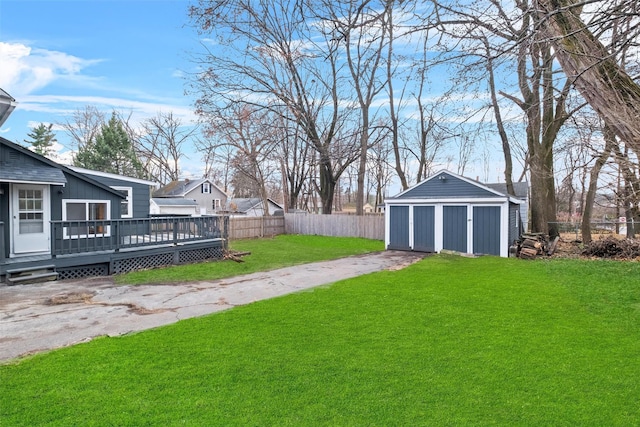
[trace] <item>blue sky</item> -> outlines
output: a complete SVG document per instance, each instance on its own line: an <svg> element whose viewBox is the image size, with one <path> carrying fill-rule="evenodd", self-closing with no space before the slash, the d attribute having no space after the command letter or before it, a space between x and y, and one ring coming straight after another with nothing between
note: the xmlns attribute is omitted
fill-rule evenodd
<svg viewBox="0 0 640 427"><path fill-rule="evenodd" d="M16 99L18 106L0 130L0 135L13 141L23 143L32 127L40 123L63 123L73 112L90 105L108 113L113 110L132 115L132 120L142 120L154 116L159 112L171 112L186 124L195 118L191 109L192 100L184 96L185 76L194 65L189 59L189 53L200 49L197 34L189 25L187 11L191 2L184 0L0 0L0 87ZM69 145L68 136L61 130L56 132L59 142L63 145Z"/></svg>

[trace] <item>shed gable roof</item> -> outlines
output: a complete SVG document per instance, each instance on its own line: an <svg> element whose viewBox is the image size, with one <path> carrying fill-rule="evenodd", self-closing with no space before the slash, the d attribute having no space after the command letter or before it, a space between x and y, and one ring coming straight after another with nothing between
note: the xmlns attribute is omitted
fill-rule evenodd
<svg viewBox="0 0 640 427"><path fill-rule="evenodd" d="M488 186L476 181L445 170L443 170L434 174L423 181L390 199L444 199L503 198L510 198L510 196Z"/></svg>

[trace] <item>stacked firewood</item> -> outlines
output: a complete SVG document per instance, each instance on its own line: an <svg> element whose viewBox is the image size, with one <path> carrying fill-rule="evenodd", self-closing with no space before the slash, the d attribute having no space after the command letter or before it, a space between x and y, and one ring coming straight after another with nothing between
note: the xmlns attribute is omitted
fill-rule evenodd
<svg viewBox="0 0 640 427"><path fill-rule="evenodd" d="M548 256L553 254L557 246L559 239L558 235L551 240L548 235L541 233L523 233L520 239L516 244L517 245L516 252L516 256L523 259L533 259L544 254Z"/></svg>

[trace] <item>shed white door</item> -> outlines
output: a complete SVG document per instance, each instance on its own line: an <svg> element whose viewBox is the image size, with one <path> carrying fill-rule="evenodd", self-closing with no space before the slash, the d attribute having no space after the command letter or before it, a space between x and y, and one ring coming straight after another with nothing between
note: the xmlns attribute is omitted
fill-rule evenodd
<svg viewBox="0 0 640 427"><path fill-rule="evenodd" d="M12 191L12 253L16 255L22 255L38 253L44 253L50 251L50 232L49 228L50 214L49 185L23 184L14 184Z"/></svg>

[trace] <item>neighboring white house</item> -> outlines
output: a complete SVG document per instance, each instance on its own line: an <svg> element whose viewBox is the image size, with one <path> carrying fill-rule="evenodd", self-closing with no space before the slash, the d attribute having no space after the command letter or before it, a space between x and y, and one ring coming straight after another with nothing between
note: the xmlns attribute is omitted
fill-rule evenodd
<svg viewBox="0 0 640 427"><path fill-rule="evenodd" d="M265 211L263 201L261 198L234 198L229 201L227 208L227 212L232 216L255 217L260 217L265 215ZM270 199L268 199L268 214L272 215L278 211L283 211L283 207L277 203Z"/></svg>
<svg viewBox="0 0 640 427"><path fill-rule="evenodd" d="M196 201L192 199L168 198L152 198L150 201L150 214L158 216L165 215L196 216L200 215L199 207Z"/></svg>
<svg viewBox="0 0 640 427"><path fill-rule="evenodd" d="M179 208L183 211L188 210L187 206L192 206L191 202L195 202L196 206L194 215L209 215L214 214L223 209L227 204L227 194L209 179L199 179L195 180L185 179L172 182L160 188L153 193L152 209L159 209L158 214L169 214ZM157 199L181 199L184 203L174 202L161 202Z"/></svg>

